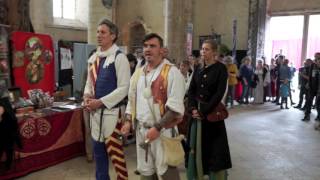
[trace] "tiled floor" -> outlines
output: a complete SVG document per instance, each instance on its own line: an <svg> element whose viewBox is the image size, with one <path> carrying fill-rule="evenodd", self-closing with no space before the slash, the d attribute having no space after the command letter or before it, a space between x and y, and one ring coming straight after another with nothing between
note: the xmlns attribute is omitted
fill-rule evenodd
<svg viewBox="0 0 320 180"><path fill-rule="evenodd" d="M233 168L229 172L229 180L320 180L320 132L314 130L313 125L314 121L304 122L300 120L303 116L302 112L296 109L280 110L279 106L267 102L265 105L244 105L238 106L230 110L231 114L230 118L226 121L233 164ZM79 157L46 169L32 173L27 176L19 178L19 180L94 180L94 163L87 163L85 157ZM126 153L128 160L129 174L130 180L136 180L140 178L134 174L136 158L135 153L135 146L133 145L126 148ZM185 175L185 171L181 166L180 171L182 179L186 179ZM115 179L113 171L111 169L111 177ZM315 113L314 111L311 117L314 119Z"/></svg>

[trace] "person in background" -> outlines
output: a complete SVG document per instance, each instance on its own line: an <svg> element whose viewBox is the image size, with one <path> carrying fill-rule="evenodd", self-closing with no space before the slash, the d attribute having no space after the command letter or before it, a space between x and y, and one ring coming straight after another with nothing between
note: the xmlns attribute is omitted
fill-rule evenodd
<svg viewBox="0 0 320 180"><path fill-rule="evenodd" d="M254 89L253 96L254 94L254 99L253 103L258 104L263 104L264 92L264 88L263 71L263 63L261 59L260 58L257 62L257 64L256 68L254 72L255 76L258 78L256 82L257 84L255 88Z"/></svg>
<svg viewBox="0 0 320 180"><path fill-rule="evenodd" d="M283 81L280 86L280 93L281 99L280 108L283 109L283 107L284 109L283 104L285 104L285 108L287 109L289 109L288 106L288 99L290 92L290 87L288 79L287 79L283 80Z"/></svg>
<svg viewBox="0 0 320 180"><path fill-rule="evenodd" d="M193 55L189 55L188 60L190 65L189 72L189 73L193 73L194 69L198 64L197 58L194 56Z"/></svg>
<svg viewBox="0 0 320 180"><path fill-rule="evenodd" d="M137 60L135 56L133 54L129 53L128 55L127 53L127 58L129 62L130 66L130 70L131 76L133 74L136 68L137 64Z"/></svg>
<svg viewBox="0 0 320 180"><path fill-rule="evenodd" d="M9 94L6 83L0 71L0 157L4 157L1 155L5 154L6 159L5 160L5 166L3 170L1 166L0 167L0 173L4 170L9 170L11 167L12 163L14 159L14 150L16 147L20 149L22 148L22 144L19 131L18 122L13 109L9 100Z"/></svg>
<svg viewBox="0 0 320 180"><path fill-rule="evenodd" d="M163 55L165 59L169 60L172 64L176 64L176 63L175 59L171 59L169 55L170 52L169 51L168 47L164 46L166 47L163 47Z"/></svg>
<svg viewBox="0 0 320 180"><path fill-rule="evenodd" d="M189 87L192 77L192 73L189 72L190 68L190 62L187 60L183 61L180 64L179 71L180 69L180 71L184 77L185 81L185 86L186 84L185 89L187 94Z"/></svg>
<svg viewBox="0 0 320 180"><path fill-rule="evenodd" d="M218 57L218 61L224 64L226 63L225 60L225 56L222 54L221 53Z"/></svg>
<svg viewBox="0 0 320 180"><path fill-rule="evenodd" d="M304 63L304 66L299 69L299 80L298 78L299 84L298 82L300 91L299 94L299 102L297 106L294 107L296 108L305 110L305 106L306 105L302 106L304 98L306 103L307 97L308 86L309 76L310 67L312 64L313 63L311 59L306 59Z"/></svg>
<svg viewBox="0 0 320 180"><path fill-rule="evenodd" d="M272 102L275 103L278 105L280 105L279 100L280 100L280 96L279 92L281 83L280 72L281 67L282 69L283 63L285 56L281 55L277 55L276 58L276 66L274 70L275 70L276 80L276 97L275 101ZM284 73L281 73L285 76L289 76ZM291 71L285 70L286 72L290 72Z"/></svg>
<svg viewBox="0 0 320 180"><path fill-rule="evenodd" d="M270 67L270 71L271 85L270 83L271 89L271 101L275 101L276 94L277 90L276 88L278 87L276 85L277 79L276 63L275 65L276 60L273 58L272 57Z"/></svg>
<svg viewBox="0 0 320 180"><path fill-rule="evenodd" d="M242 104L249 104L249 98L250 84L252 83L252 79L254 72L253 74L253 69L251 65L251 57L247 56L242 59L242 63L243 63L240 68L240 75L242 82L242 88L243 88L241 97L239 103Z"/></svg>
<svg viewBox="0 0 320 180"><path fill-rule="evenodd" d="M227 107L228 102L230 102L230 106L233 107L233 104L235 92L235 86L238 82L237 75L238 77L238 69L236 65L236 64L233 63L233 57L231 56L226 56L225 59L226 64L228 73L228 92L225 100L225 104Z"/></svg>
<svg viewBox="0 0 320 180"><path fill-rule="evenodd" d="M314 62L310 67L309 75L308 88L308 98L306 102L306 106L305 115L302 121L310 121L310 117L311 109L314 98L316 98L317 118L316 116L315 123L315 129L319 130L320 126L320 81L320 52L316 52L318 53L315 53L315 58Z"/></svg>
<svg viewBox="0 0 320 180"><path fill-rule="evenodd" d="M22 144L19 131L18 121L9 99L10 99L7 82L9 82L9 68L7 58L7 53L1 53L0 64L0 161L5 160L4 167L1 166L2 164L0 163L0 173L10 169L14 158L14 152L15 148L22 149ZM5 46L1 46L0 48L8 48ZM5 157L5 159L1 158Z"/></svg>
<svg viewBox="0 0 320 180"><path fill-rule="evenodd" d="M123 99L127 96L128 92L130 77L130 66L126 55L121 52L119 47L115 43L118 37L118 29L115 24L104 18L99 24L97 30L97 35L98 47L96 52L88 59L88 74L84 92L84 106L85 110L90 112L91 135L93 140L93 151L96 164L96 180L108 180L110 179L108 171L109 167L108 156L109 155L114 165L118 178L123 177L128 178L128 175L122 146L115 146L115 144L122 144L121 136L120 132L121 124L118 120ZM120 161L114 161L114 159L122 160ZM116 149L116 154L114 149Z"/></svg>
<svg viewBox="0 0 320 180"><path fill-rule="evenodd" d="M142 52L142 49L139 48L135 50L135 54L134 55L136 56L137 62L135 69L142 67L145 63L145 59Z"/></svg>
<svg viewBox="0 0 320 180"><path fill-rule="evenodd" d="M263 78L264 86L263 84L264 88L264 99L263 101L265 102L270 101L272 96L271 93L271 89L270 85L271 81L271 77L269 69L269 66L268 65L264 63L263 68ZM267 97L269 97L268 101L267 98Z"/></svg>
<svg viewBox="0 0 320 180"><path fill-rule="evenodd" d="M296 91L295 90L291 88L292 84L292 80L295 75L296 69L291 61L290 65L289 70L290 68L290 77L289 81L290 87L289 85L290 89L289 94L291 105L292 107L295 103L293 101L292 96L292 92ZM285 65L286 63L289 67L289 60L287 59L285 59Z"/></svg>

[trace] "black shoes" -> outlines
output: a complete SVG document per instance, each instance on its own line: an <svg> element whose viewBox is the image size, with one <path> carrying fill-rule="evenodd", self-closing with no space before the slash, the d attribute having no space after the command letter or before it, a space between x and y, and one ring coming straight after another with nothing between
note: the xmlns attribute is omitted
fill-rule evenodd
<svg viewBox="0 0 320 180"><path fill-rule="evenodd" d="M310 115L305 115L305 117L301 120L304 121L310 121Z"/></svg>
<svg viewBox="0 0 320 180"><path fill-rule="evenodd" d="M296 105L298 106L294 106L294 108L301 109L301 105Z"/></svg>

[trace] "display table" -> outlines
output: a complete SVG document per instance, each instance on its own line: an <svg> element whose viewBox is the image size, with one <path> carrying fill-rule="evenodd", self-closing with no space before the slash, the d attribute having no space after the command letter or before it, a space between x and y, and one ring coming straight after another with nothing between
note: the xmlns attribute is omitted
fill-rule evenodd
<svg viewBox="0 0 320 180"><path fill-rule="evenodd" d="M83 118L82 109L78 109L62 112L55 112L49 109L28 117L23 117L18 120L20 134L23 142L23 149L16 150L15 154L16 158L11 169L0 174L0 179L10 179L15 177L22 176L34 171L59 163L77 156L85 154L83 128Z"/></svg>

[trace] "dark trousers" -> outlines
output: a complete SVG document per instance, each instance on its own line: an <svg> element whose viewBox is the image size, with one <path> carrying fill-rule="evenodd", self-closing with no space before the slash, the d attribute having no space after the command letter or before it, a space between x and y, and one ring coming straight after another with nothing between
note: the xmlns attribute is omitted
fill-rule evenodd
<svg viewBox="0 0 320 180"><path fill-rule="evenodd" d="M93 149L94 157L96 164L96 180L110 180L109 174L108 171L109 167L108 166L108 157L104 142L100 142L93 140Z"/></svg>
<svg viewBox="0 0 320 180"><path fill-rule="evenodd" d="M235 87L234 89L234 87L236 86L232 85L229 85L228 88L227 97L226 95L225 104L227 107L228 103L229 101L230 103L230 105L233 106L234 94Z"/></svg>
<svg viewBox="0 0 320 180"><path fill-rule="evenodd" d="M11 104L8 98L0 98L0 106L4 107L4 112L1 117L3 119L0 123L0 159L4 153L5 155L6 153L6 159L5 161L6 169L9 169L11 166L13 161L14 151L15 147L22 148L22 145L20 137L17 118L16 119L15 113L11 106Z"/></svg>
<svg viewBox="0 0 320 180"><path fill-rule="evenodd" d="M271 88L269 83L267 86L264 86L264 94L263 92L264 96L264 99L263 97L264 101L265 103L267 101L267 97L269 97L269 101L272 96L271 93Z"/></svg>
<svg viewBox="0 0 320 180"><path fill-rule="evenodd" d="M242 92L242 93L240 101L243 102L243 101L248 102L249 100L248 101L249 95L249 85L245 85L245 83L242 83L242 89L243 87Z"/></svg>
<svg viewBox="0 0 320 180"><path fill-rule="evenodd" d="M299 102L297 106L302 106L303 100L306 99L307 99L307 94L306 96L307 91L305 87L302 86L300 89L299 96ZM305 102L306 104L306 101Z"/></svg>
<svg viewBox="0 0 320 180"><path fill-rule="evenodd" d="M281 97L281 107L282 109L284 103L286 108L288 107L288 101L287 103L288 99L287 97Z"/></svg>
<svg viewBox="0 0 320 180"><path fill-rule="evenodd" d="M276 83L276 100L274 100L278 103L280 99L280 87L281 83L280 80L277 80Z"/></svg>
<svg viewBox="0 0 320 180"><path fill-rule="evenodd" d="M306 105L305 116L309 116L310 115L313 102L314 98L316 98L316 105L317 115L319 118L320 114L320 96L316 96L316 94L311 92L307 92L309 93L306 103Z"/></svg>

